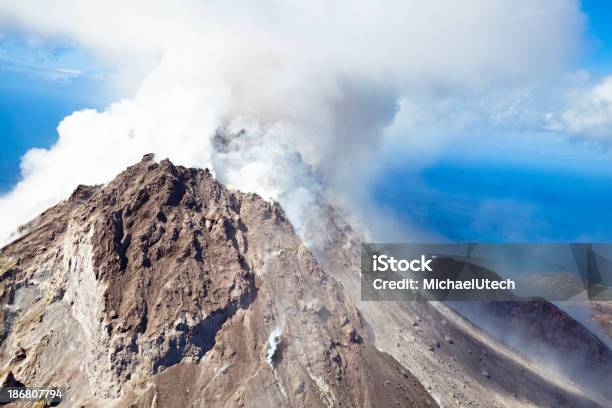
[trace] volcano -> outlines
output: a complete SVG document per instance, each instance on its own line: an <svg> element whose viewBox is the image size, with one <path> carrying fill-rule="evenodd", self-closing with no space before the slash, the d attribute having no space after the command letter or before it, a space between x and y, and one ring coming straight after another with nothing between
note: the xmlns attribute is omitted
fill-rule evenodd
<svg viewBox="0 0 612 408"><path fill-rule="evenodd" d="M319 218L298 235L279 204L225 187L206 170L181 167L146 154L140 162L130 167L105 186L78 186L71 196L21 228L20 237L2 249L0 267L0 380L10 385L60 387L65 390L62 407L307 407L547 406L595 407L607 405L571 382L550 373L440 302L361 302L359 298L359 244L363 237L338 208L321 202ZM316 237L306 246L300 236Z"/></svg>
<svg viewBox="0 0 612 408"><path fill-rule="evenodd" d="M45 212L24 228L24 236L2 249L3 265L0 287L2 305L0 362L3 372L26 386L59 386L67 390L62 406L134 406L138 407L235 406L389 406L401 401L402 406L435 406L434 400L410 372L389 355L376 349L368 338L361 315L345 295L340 284L324 272L297 235L281 208L255 195L231 191L216 181L207 170L181 168L166 160L157 163L148 155L105 186L79 186L70 198Z"/></svg>

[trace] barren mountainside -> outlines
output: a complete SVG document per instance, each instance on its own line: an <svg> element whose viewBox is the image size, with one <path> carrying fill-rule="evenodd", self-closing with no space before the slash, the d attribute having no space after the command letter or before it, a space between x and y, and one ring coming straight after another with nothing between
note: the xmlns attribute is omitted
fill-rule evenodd
<svg viewBox="0 0 612 408"><path fill-rule="evenodd" d="M336 206L323 204L321 218L305 233L315 234L323 229L323 237L313 247L313 252L325 270L342 283L347 295L356 304L368 326L376 347L390 354L411 371L442 407L609 407L612 403L608 386L612 373L612 366L607 358L609 350L605 344L572 318L548 302L541 302L541 314L526 313L538 309L538 302L517 302L514 307L523 312L513 314L511 336L523 338L523 344L537 343L539 355L523 347L514 347L493 331L488 331L480 315L474 319L459 312L456 306L473 302L383 302L360 301L360 244L367 240L356 223ZM552 330L548 336L533 337L533 330ZM554 361L544 363L540 360L542 350ZM592 361L597 361L597 370L593 370Z"/></svg>
<svg viewBox="0 0 612 408"><path fill-rule="evenodd" d="M323 197L302 227L301 234L308 242L307 248L279 207L253 194L245 194L225 188L206 170L184 168L146 155L142 161L130 167L105 186L79 186L68 199L53 207L22 228L21 237L2 249L0 260L0 381L13 385L66 387L66 398L60 406L73 407L428 407L596 407L609 406L610 350L599 338L549 302L493 302L486 307L515 336L524 336L526 344L538 344L538 354L550 354L556 363L553 367L498 335L476 314L471 315L440 302L364 302L360 300L360 244L366 238L350 217Z"/></svg>
<svg viewBox="0 0 612 408"><path fill-rule="evenodd" d="M166 160L157 164L149 154L105 186L92 187L80 186L69 199L50 209L26 226L21 238L2 249L0 285L0 365L3 379L9 377L26 385L67 387L67 398L60 406L115 407L157 407L222 406L226 407L319 406L432 406L436 404L418 380L391 356L374 348L361 315L338 282L327 274L297 236L280 207L253 195L232 191L215 181L208 171L178 167Z"/></svg>

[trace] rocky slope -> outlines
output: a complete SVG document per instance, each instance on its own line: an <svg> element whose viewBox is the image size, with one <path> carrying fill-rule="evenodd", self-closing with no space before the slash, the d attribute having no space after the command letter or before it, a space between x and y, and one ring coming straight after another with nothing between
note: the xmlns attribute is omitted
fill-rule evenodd
<svg viewBox="0 0 612 408"><path fill-rule="evenodd" d="M566 358L572 353L592 369L601 369L609 366L612 361L612 353L605 343L565 312L546 300L535 300L530 302L506 301L488 302L483 306L497 321L498 325L504 325L508 331L525 333L533 345L546 344L564 354Z"/></svg>
<svg viewBox="0 0 612 408"><path fill-rule="evenodd" d="M114 407L261 406L432 406L436 403L410 372L389 355L374 348L362 318L340 284L327 275L296 234L281 209L255 195L229 191L205 171L174 166L167 160L158 164L148 155L139 163L127 169L108 185L95 187L80 186L69 199L52 208L24 228L24 236L2 249L3 262L0 277L0 365L2 374L26 385L66 386L67 398L60 406Z"/></svg>
<svg viewBox="0 0 612 408"><path fill-rule="evenodd" d="M612 302L606 301L591 301L588 305L590 311L590 315L593 320L598 324L603 331L606 337L607 335L608 341L612 340Z"/></svg>
<svg viewBox="0 0 612 408"><path fill-rule="evenodd" d="M612 406L612 399L573 381L562 368L542 364L520 349L513 347L479 325L479 320L470 321L448 305L440 302L360 302L360 243L365 240L363 234L348 217L336 207L323 202L320 217L310 228L310 234L314 234L324 226L323 239L316 241L313 251L323 268L342 283L348 296L354 301L363 315L377 347L393 356L411 371L443 407L603 407ZM607 376L599 379L600 388L607 385ZM569 318L563 321L569 328L573 327L573 320ZM606 368L608 375L612 372L612 368L608 361ZM528 344L532 339L525 335L524 339Z"/></svg>
<svg viewBox="0 0 612 408"><path fill-rule="evenodd" d="M496 301L471 304L471 310L461 309L464 316L477 321L482 328L502 339L510 346L528 356L540 365L562 372L564 377L577 384L591 395L599 395L612 401L612 390L609 386L612 382L612 352L605 342L579 322L553 303L543 300L532 301Z"/></svg>
<svg viewBox="0 0 612 408"><path fill-rule="evenodd" d="M609 397L572 380L563 370L543 364L522 350L503 341L477 319L470 321L447 305L435 302L360 302L359 283L360 244L364 237L336 207L322 203L301 232L309 244L307 250L280 208L255 195L229 191L204 170L187 169L147 156L106 186L79 186L69 199L52 208L23 228L22 237L1 250L0 260L0 379L16 384L65 386L68 397L61 406L158 407L220 406L343 406L546 407L610 407ZM526 303L498 310L513 317L514 327L546 334L533 339L546 346L569 344L609 374L609 352L585 329L547 303L539 305ZM576 332L589 341L576 340Z"/></svg>

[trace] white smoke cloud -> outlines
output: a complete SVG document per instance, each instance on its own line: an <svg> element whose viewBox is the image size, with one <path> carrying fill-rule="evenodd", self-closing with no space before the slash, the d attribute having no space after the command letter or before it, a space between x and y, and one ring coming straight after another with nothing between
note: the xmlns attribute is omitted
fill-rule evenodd
<svg viewBox="0 0 612 408"><path fill-rule="evenodd" d="M607 76L592 85L580 88L574 92L571 97L572 105L566 110L557 115L551 115L549 118L550 127L555 130L565 131L593 139L605 140L612 138L612 76Z"/></svg>
<svg viewBox="0 0 612 408"><path fill-rule="evenodd" d="M271 367L275 366L274 365L274 360L281 337L282 333L282 329L280 326L276 326L271 332L269 336L267 349L266 356L266 360Z"/></svg>
<svg viewBox="0 0 612 408"><path fill-rule="evenodd" d="M178 164L211 168L220 179L234 187L279 200L298 226L318 193L322 179L334 189L351 195L379 157L384 129L403 120L397 116L402 102L421 94L443 105L447 93L484 92L517 86L563 73L564 67L580 47L583 18L576 1L487 0L455 1L264 1L260 2L142 1L26 0L0 3L0 23L7 29L16 27L50 39L74 41L105 64L115 67L129 96L101 111L83 110L66 117L58 126L59 140L49 150L33 149L22 160L23 180L0 200L0 237L4 237L45 208L67 196L76 185L104 183L149 151L171 159ZM247 129L244 137L231 141L230 148L220 153L212 144L218 128ZM424 111L415 121L437 122L440 118Z"/></svg>

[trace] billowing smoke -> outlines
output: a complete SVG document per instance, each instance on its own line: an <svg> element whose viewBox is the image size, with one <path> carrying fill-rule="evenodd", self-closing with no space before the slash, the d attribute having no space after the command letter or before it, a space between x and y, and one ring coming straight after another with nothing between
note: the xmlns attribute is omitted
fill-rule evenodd
<svg viewBox="0 0 612 408"><path fill-rule="evenodd" d="M269 365L273 368L274 361L281 338L282 330L280 326L276 326L269 335L267 352L266 359Z"/></svg>
<svg viewBox="0 0 612 408"><path fill-rule="evenodd" d="M457 1L267 1L255 2L229 1L51 1L25 0L0 4L0 25L33 33L49 41L73 41L106 66L114 67L125 97L101 111L85 110L73 113L58 124L59 141L48 150L33 149L22 158L22 182L0 200L0 237L7 237L16 227L67 196L78 184L103 184L147 152L185 166L209 167L223 183L279 201L298 228L305 213L310 212L322 186L354 202L363 195L361 188L381 158L387 128L393 128L393 138L410 139L410 127L397 124L437 123L445 105L446 96L500 89L555 75L579 47L583 19L576 1L487 0Z"/></svg>

